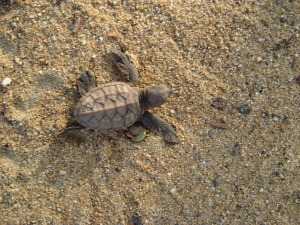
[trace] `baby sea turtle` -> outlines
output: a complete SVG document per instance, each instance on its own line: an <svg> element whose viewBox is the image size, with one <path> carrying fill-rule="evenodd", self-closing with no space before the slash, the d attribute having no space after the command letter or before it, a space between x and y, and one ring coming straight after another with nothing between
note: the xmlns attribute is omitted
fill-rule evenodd
<svg viewBox="0 0 300 225"><path fill-rule="evenodd" d="M122 129L127 129L135 124L139 124L158 135L164 138L165 141L172 143L178 143L178 137L176 132L172 126L158 116L148 111L149 109L160 106L167 101L168 97L172 94L172 90L165 85L155 85L144 88L134 87L127 83L123 82L113 82L100 85L96 87L94 75L89 71L87 71L78 78L78 88L79 92L82 96L76 106L73 114L75 119L82 127L103 132ZM124 77L133 85L137 82L138 72L134 66L122 52L112 48L112 56L117 68Z"/></svg>

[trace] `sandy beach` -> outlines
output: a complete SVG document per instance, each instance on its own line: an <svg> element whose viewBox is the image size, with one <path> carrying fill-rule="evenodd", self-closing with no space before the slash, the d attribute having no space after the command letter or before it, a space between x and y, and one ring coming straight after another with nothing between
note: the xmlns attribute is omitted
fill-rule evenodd
<svg viewBox="0 0 300 225"><path fill-rule="evenodd" d="M0 82L8 78L12 81L0 86L0 225L48 224L55 225L107 224L122 225L191 225L224 224L292 225L300 223L300 2L296 0L272 0L254 1L230 0L226 1L210 0L144 0L138 1L122 0L14 0L11 6L0 0ZM112 63L110 52L112 48L120 49L136 67L140 75L137 85L142 88L154 84L165 84L175 90L167 103L151 111L163 118L175 127L180 140L178 144L168 144L160 137L150 132L141 143L132 142L123 131L105 133L83 130L61 135L60 132L73 123L72 113L79 96L76 85L78 76L87 69L94 73L98 84L121 80Z"/></svg>

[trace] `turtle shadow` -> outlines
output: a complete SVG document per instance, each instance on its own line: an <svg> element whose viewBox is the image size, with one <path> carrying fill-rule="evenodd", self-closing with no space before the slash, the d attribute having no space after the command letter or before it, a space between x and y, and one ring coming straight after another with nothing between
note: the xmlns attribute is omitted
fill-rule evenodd
<svg viewBox="0 0 300 225"><path fill-rule="evenodd" d="M103 133L96 131L84 129L80 129L78 130L65 132L63 133L57 134L44 153L45 154L42 158L36 171L36 174L44 179L43 181L58 188L63 188L66 183L73 183L83 179L93 180L94 174L101 174L107 181L109 186L109 181L113 182L115 174L120 173L120 168L131 167L136 167L135 163L132 156L136 148L141 148L138 144L131 142L126 135L124 130ZM157 139L158 141L167 145L167 148L172 148L173 144L166 144L163 140ZM143 174L146 176L152 176L148 174Z"/></svg>
<svg viewBox="0 0 300 225"><path fill-rule="evenodd" d="M80 180L93 177L95 170L99 171L109 179L114 171L109 172L105 169L108 164L116 168L121 164L125 156L125 152L120 147L125 139L121 137L115 139L116 134L108 134L85 130L77 130L70 132L66 132L57 135L46 151L44 152L44 156L40 162L39 166L36 171L39 177L43 177L44 181L45 182L59 188L64 188L64 184L70 184Z"/></svg>

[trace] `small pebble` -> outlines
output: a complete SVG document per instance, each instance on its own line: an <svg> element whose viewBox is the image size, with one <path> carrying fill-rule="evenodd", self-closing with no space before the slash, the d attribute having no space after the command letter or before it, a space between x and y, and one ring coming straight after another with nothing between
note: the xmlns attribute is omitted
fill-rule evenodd
<svg viewBox="0 0 300 225"><path fill-rule="evenodd" d="M249 114L251 112L251 108L248 107L244 105L240 105L237 107L235 108L237 109L239 113L244 114Z"/></svg>
<svg viewBox="0 0 300 225"><path fill-rule="evenodd" d="M223 111L225 107L225 100L221 98L217 98L213 100L211 104L211 106L219 110L222 110Z"/></svg>
<svg viewBox="0 0 300 225"><path fill-rule="evenodd" d="M264 112L261 114L265 117L269 117L270 116L268 112Z"/></svg>
<svg viewBox="0 0 300 225"><path fill-rule="evenodd" d="M235 143L234 146L233 155L235 155L235 156L240 154L241 150L241 147L239 143Z"/></svg>
<svg viewBox="0 0 300 225"><path fill-rule="evenodd" d="M110 0L110 4L113 6L116 6L117 2L117 0Z"/></svg>
<svg viewBox="0 0 300 225"><path fill-rule="evenodd" d="M117 167L115 168L116 172L121 172L123 170L119 167Z"/></svg>
<svg viewBox="0 0 300 225"><path fill-rule="evenodd" d="M2 198L2 202L0 203L7 205L9 204L12 198L12 195L11 194L6 194L8 195L4 195Z"/></svg>
<svg viewBox="0 0 300 225"><path fill-rule="evenodd" d="M24 182L28 183L30 181L30 177L25 174L21 173L19 173L17 177L18 179Z"/></svg>
<svg viewBox="0 0 300 225"><path fill-rule="evenodd" d="M197 212L196 215L196 217L200 217L198 218L202 217L202 214L204 213L200 212Z"/></svg>
<svg viewBox="0 0 300 225"><path fill-rule="evenodd" d="M136 225L142 225L143 224L140 216L136 215L138 216L134 216L133 219L133 224Z"/></svg>
<svg viewBox="0 0 300 225"><path fill-rule="evenodd" d="M221 183L221 179L218 177L214 179L213 183L215 187L219 186Z"/></svg>
<svg viewBox="0 0 300 225"><path fill-rule="evenodd" d="M273 174L274 175L278 177L280 175L279 171L274 171Z"/></svg>
<svg viewBox="0 0 300 225"><path fill-rule="evenodd" d="M4 80L2 82L2 86L5 87L6 87L11 84L12 80L9 78L8 77L4 78Z"/></svg>
<svg viewBox="0 0 300 225"><path fill-rule="evenodd" d="M20 58L16 57L14 58L16 63L21 64Z"/></svg>
<svg viewBox="0 0 300 225"><path fill-rule="evenodd" d="M242 205L241 204L237 204L236 207L236 209L240 210L242 207Z"/></svg>
<svg viewBox="0 0 300 225"><path fill-rule="evenodd" d="M173 188L169 191L173 194L176 193L176 188Z"/></svg>
<svg viewBox="0 0 300 225"><path fill-rule="evenodd" d="M209 130L208 132L208 136L212 139L214 139L214 134L212 130Z"/></svg>
<svg viewBox="0 0 300 225"><path fill-rule="evenodd" d="M170 110L171 114L175 114L177 112L173 109Z"/></svg>
<svg viewBox="0 0 300 225"><path fill-rule="evenodd" d="M60 213L62 211L61 208L57 207L56 210L56 211Z"/></svg>
<svg viewBox="0 0 300 225"><path fill-rule="evenodd" d="M59 175L66 175L68 173L65 171L61 171L63 170L59 171Z"/></svg>

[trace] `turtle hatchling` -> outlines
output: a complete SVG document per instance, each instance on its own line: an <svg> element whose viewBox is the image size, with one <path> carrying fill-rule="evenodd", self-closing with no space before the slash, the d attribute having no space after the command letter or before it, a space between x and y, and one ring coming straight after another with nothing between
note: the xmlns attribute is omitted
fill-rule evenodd
<svg viewBox="0 0 300 225"><path fill-rule="evenodd" d="M78 80L78 88L79 92L82 96L76 106L73 114L76 121L81 125L80 128L86 128L96 130L102 132L124 129L130 129L131 126L138 124L160 136L167 142L172 143L178 143L178 137L173 127L158 116L148 111L150 109L161 105L166 102L172 93L172 89L163 84L150 86L145 88L139 88L134 86L138 78L138 73L135 67L123 53L116 49L112 49L111 53L115 64L120 73L129 83L121 82L113 82L100 85L96 87L94 75L88 70L80 76Z"/></svg>

